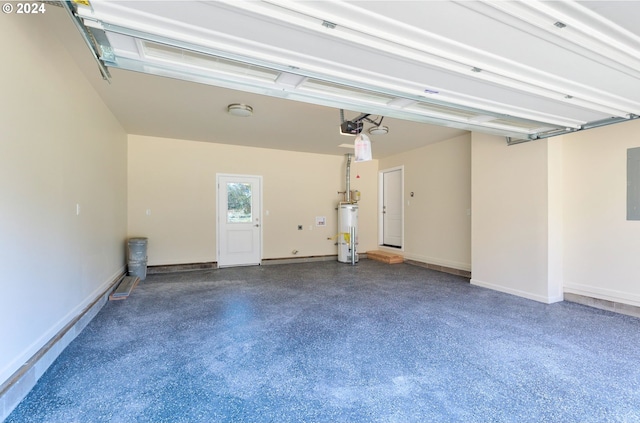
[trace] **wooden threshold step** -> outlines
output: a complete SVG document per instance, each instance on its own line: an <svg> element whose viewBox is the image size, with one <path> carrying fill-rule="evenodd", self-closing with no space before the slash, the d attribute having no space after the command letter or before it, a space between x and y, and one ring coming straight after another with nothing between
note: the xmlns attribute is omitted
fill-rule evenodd
<svg viewBox="0 0 640 423"><path fill-rule="evenodd" d="M393 253L377 250L373 251L367 251L367 258L389 264L397 264L405 262L403 256Z"/></svg>
<svg viewBox="0 0 640 423"><path fill-rule="evenodd" d="M125 276L114 291L109 297L109 300L121 300L126 299L137 285L140 280L140 278L136 276Z"/></svg>

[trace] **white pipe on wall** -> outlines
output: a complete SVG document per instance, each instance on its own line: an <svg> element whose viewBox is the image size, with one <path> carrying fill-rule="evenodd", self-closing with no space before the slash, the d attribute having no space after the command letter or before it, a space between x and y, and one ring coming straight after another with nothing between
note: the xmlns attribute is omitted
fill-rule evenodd
<svg viewBox="0 0 640 423"><path fill-rule="evenodd" d="M351 203L351 199L350 180L350 176L351 158L351 154L349 153L345 156L347 156L346 177L346 184L345 182L346 188L345 199L347 203Z"/></svg>

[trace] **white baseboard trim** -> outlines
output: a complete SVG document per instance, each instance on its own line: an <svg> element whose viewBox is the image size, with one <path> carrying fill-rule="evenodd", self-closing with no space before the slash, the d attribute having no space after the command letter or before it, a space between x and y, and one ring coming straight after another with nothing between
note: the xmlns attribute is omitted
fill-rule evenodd
<svg viewBox="0 0 640 423"><path fill-rule="evenodd" d="M434 257L423 256L405 252L401 254L406 259L413 260L434 265L446 267L454 269L462 270L470 272L471 270L471 264L448 260L445 260Z"/></svg>
<svg viewBox="0 0 640 423"><path fill-rule="evenodd" d="M471 272L465 270L457 269L445 266L433 264L415 260L405 258L404 263L442 272L455 275L464 277L470 280L471 276Z"/></svg>
<svg viewBox="0 0 640 423"><path fill-rule="evenodd" d="M338 261L338 255L324 255L322 256L306 256L296 257L274 258L270 258L262 259L262 265L288 264L297 263L313 262L324 261ZM366 253L357 253L357 258L366 258Z"/></svg>
<svg viewBox="0 0 640 423"><path fill-rule="evenodd" d="M572 283L565 283L563 289L565 293L574 294L578 295L627 305L631 306L640 307L640 295L636 295L624 292L585 285Z"/></svg>
<svg viewBox="0 0 640 423"><path fill-rule="evenodd" d="M38 340L42 346L26 360L22 359L24 363L7 379L0 386L0 422L4 421L18 404L22 401L49 367L66 347L70 344L95 316L106 303L109 295L119 280L126 274L124 265L113 275L103 283L84 301L70 312L65 318L66 324L57 323L54 327L60 329L54 329ZM43 338L49 341L43 342Z"/></svg>
<svg viewBox="0 0 640 423"><path fill-rule="evenodd" d="M507 287L486 282L471 278L470 284L509 294L544 303L549 304L557 302L563 301L563 296L551 297L545 296Z"/></svg>
<svg viewBox="0 0 640 423"><path fill-rule="evenodd" d="M218 269L217 262L190 263L184 263L157 265L147 265L147 275L178 272L207 270ZM287 264L308 262L327 261L337 261L337 255L326 255L322 256L305 256L295 257L273 258L263 258L261 261L261 265ZM359 253L359 258L366 258L366 254Z"/></svg>

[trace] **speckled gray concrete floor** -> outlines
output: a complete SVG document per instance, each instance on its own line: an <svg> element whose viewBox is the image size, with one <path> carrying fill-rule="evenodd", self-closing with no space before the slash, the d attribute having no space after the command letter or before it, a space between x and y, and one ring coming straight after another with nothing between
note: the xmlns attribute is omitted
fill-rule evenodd
<svg viewBox="0 0 640 423"><path fill-rule="evenodd" d="M404 264L390 266L363 259L357 266L326 262L225 269L149 276L126 301L110 302L62 354L29 395L8 418L7 422L191 422L332 422L336 421L425 422L640 422L640 319L569 303L547 305L469 285L466 279Z"/></svg>

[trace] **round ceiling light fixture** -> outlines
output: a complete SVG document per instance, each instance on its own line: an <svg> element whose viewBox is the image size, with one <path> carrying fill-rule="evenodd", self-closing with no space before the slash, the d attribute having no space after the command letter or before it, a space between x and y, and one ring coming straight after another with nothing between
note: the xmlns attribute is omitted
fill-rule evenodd
<svg viewBox="0 0 640 423"><path fill-rule="evenodd" d="M248 117L252 115L253 111L252 107L245 104L236 103L228 105L227 110L228 113L234 116L244 117Z"/></svg>
<svg viewBox="0 0 640 423"><path fill-rule="evenodd" d="M390 129L386 126L375 126L368 129L368 133L371 135L384 135L388 133Z"/></svg>

